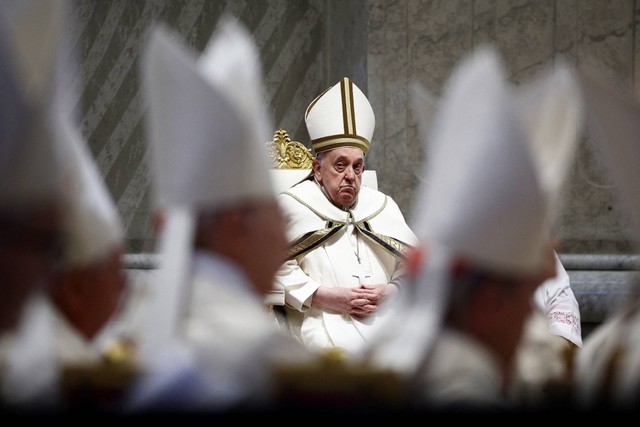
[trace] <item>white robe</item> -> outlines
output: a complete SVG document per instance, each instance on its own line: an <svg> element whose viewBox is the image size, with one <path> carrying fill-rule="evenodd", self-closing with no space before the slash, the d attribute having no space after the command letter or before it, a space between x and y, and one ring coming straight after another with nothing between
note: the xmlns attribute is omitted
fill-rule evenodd
<svg viewBox="0 0 640 427"><path fill-rule="evenodd" d="M297 341L277 328L270 317L261 297L251 287L246 277L238 267L219 257L197 251L194 260L194 266L189 299L180 332L193 355L203 383L200 388L206 395L196 396L207 409L224 409L238 405L262 406L270 401L272 387L272 367L287 363L305 363L311 359L311 354Z"/></svg>
<svg viewBox="0 0 640 427"><path fill-rule="evenodd" d="M430 350L421 370L417 373L415 386L412 395L418 406L425 406L431 408L490 409L501 409L510 406L509 398L502 391L503 377L500 366L492 352L478 342L463 334L452 329L444 328L439 334Z"/></svg>
<svg viewBox="0 0 640 427"><path fill-rule="evenodd" d="M288 240L293 243L292 251L301 251L283 265L276 276L275 285L284 288L287 307L293 321L297 318L300 324L299 329L295 331L309 348L320 350L339 348L348 354L360 352L366 341L382 323L385 312L384 307L376 314L362 321L343 315L310 306L313 294L320 286L345 287L358 287L361 279L356 276L366 270L365 284L386 284L402 275L402 265L399 253L417 242L416 236L408 226L398 206L389 196L365 186L361 187L356 206L348 212L333 205L313 180L305 180L280 195L278 199L287 221ZM364 227L376 234L368 238L354 223ZM330 236L319 244L316 239L324 238L323 230Z"/></svg>
<svg viewBox="0 0 640 427"><path fill-rule="evenodd" d="M94 366L102 362L106 339L105 335L109 328L105 327L101 334L89 341L72 325L47 297L38 295L29 302L19 329L14 334L5 336L1 357L6 370L3 380L3 392L6 401L16 405L57 406L63 404L60 386L62 370L67 366Z"/></svg>
<svg viewBox="0 0 640 427"><path fill-rule="evenodd" d="M573 374L572 354L582 346L580 307L570 286L570 278L556 254L556 276L543 282L534 292L534 309L525 324L522 337L515 360L515 370L511 384L513 396L523 404L537 405L553 403L549 400L560 396L551 396L550 386L554 387L553 392L564 392ZM570 341L577 348L571 348Z"/></svg>
<svg viewBox="0 0 640 427"><path fill-rule="evenodd" d="M577 354L574 378L577 399L579 404L586 408L590 408L596 405L608 405L612 408L618 408L627 410L636 408L640 397L640 308L637 300L631 302L608 319L588 336L581 351Z"/></svg>
<svg viewBox="0 0 640 427"><path fill-rule="evenodd" d="M546 313L549 328L552 333L562 337L570 341L578 347L582 347L581 320L579 305L570 285L570 277L556 254L556 276L547 280L538 288L534 294L534 299L536 306Z"/></svg>

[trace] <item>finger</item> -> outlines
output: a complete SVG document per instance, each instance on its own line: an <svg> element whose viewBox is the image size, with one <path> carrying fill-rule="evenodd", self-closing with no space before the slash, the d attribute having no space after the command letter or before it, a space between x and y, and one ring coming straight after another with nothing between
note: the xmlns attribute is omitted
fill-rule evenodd
<svg viewBox="0 0 640 427"><path fill-rule="evenodd" d="M360 308L370 305L370 300L367 298L359 298L358 299L354 299L351 303L352 307L356 308Z"/></svg>
<svg viewBox="0 0 640 427"><path fill-rule="evenodd" d="M370 314L374 312L375 312L376 306L370 304L366 304L366 305L353 308L353 313L361 315L366 314Z"/></svg>

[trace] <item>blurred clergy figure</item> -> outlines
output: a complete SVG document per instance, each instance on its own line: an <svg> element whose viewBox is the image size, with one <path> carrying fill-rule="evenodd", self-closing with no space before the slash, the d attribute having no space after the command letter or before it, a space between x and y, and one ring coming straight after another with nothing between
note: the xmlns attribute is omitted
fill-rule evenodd
<svg viewBox="0 0 640 427"><path fill-rule="evenodd" d="M593 70L582 69L580 75L586 106L588 135L591 146L603 161L612 182L617 202L630 219L628 237L637 253L640 242L640 195L638 188L640 169L640 101L637 96L630 95L618 87L611 85ZM640 284L637 274L635 280L635 295L616 313L611 316L586 338L583 349L578 355L576 362L575 380L578 402L581 408L637 412L640 401L640 300L637 294Z"/></svg>
<svg viewBox="0 0 640 427"><path fill-rule="evenodd" d="M158 208L164 212L166 223L160 239L160 251L163 262L148 327L147 341L142 353L151 373L141 384L132 401L133 410L151 410L171 408L178 410L213 411L260 407L270 400L271 366L287 359L291 363L303 362L310 355L297 341L277 328L264 305L264 296L272 287L274 274L284 259L286 248L283 219L272 187L265 143L273 133L262 90L261 67L257 51L246 29L234 18L224 15L203 54L199 56L181 42L177 35L161 25L154 29L145 50L143 69L149 106L148 125Z"/></svg>
<svg viewBox="0 0 640 427"><path fill-rule="evenodd" d="M63 128L65 132L66 157L65 180L68 192L65 199L63 224L65 247L64 256L53 280L42 295L32 300L8 355L10 369L4 391L9 399L15 399L17 404L67 408L75 404L71 393L87 393L84 404L100 407L101 401L90 402L93 398L98 399L98 384L93 397L89 387L82 390L65 389L65 375L75 375L76 382L89 382L92 374L98 375L105 360L106 346L114 339L108 326L118 313L126 294L126 278L121 259L125 250L124 233L116 208L86 145L79 135L79 131L69 120Z"/></svg>
<svg viewBox="0 0 640 427"><path fill-rule="evenodd" d="M67 18L67 1L54 2L31 0L8 0L0 3L0 129L0 332L10 331L16 327L26 300L34 289L40 288L48 282L61 254L61 201L64 191L62 179L62 166L63 156L60 148L57 122L67 109L63 104L61 78L69 71L60 67L60 54L64 47L63 34Z"/></svg>
<svg viewBox="0 0 640 427"><path fill-rule="evenodd" d="M3 60L0 70L0 89L3 95L0 105L1 162L2 178L0 185L1 217L0 245L3 286L20 288L23 297L28 296L24 312L18 318L22 304L13 292L0 299L11 306L0 310L3 326L8 318L18 326L11 329L3 328L1 355L2 363L2 399L7 405L34 408L61 408L68 403L64 384L70 367L91 368L101 364L110 322L118 312L125 286L121 258L124 248L124 235L115 207L77 127L72 108L79 97L70 82L78 76L77 58L68 38L74 26L67 1L9 1L0 3L0 48ZM38 283L38 291L27 294Z"/></svg>

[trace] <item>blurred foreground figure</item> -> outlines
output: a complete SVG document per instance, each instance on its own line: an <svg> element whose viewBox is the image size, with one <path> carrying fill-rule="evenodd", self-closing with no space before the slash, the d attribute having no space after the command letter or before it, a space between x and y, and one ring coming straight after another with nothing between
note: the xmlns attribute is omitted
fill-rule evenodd
<svg viewBox="0 0 640 427"><path fill-rule="evenodd" d="M273 131L266 113L262 90L260 62L253 43L245 29L233 18L223 17L205 51L199 58L165 27L159 26L152 33L145 51L143 72L150 109L148 120L158 205L166 213L166 223L161 238L162 268L142 355L149 373L132 396L132 411L158 410L221 411L261 408L268 404L272 394L272 367L282 362L303 363L311 356L300 343L277 328L263 303L265 294L272 288L274 274L283 261L286 250L283 219L270 181L269 164L264 143Z"/></svg>
<svg viewBox="0 0 640 427"><path fill-rule="evenodd" d="M580 406L587 409L604 409L626 411L637 411L640 403L640 298L635 296L617 313L613 315L588 336L576 362L575 379ZM617 88L603 83L603 79L590 72L582 71L581 79L585 100L589 138L595 151L603 161L612 182L621 207L628 212L631 222L629 239L637 249L640 242L640 194L637 189L640 178L640 103L637 98L625 94Z"/></svg>
<svg viewBox="0 0 640 427"><path fill-rule="evenodd" d="M124 250L124 237L116 210L79 132L71 110L78 97L70 82L78 76L77 58L68 40L73 26L67 1L7 1L0 4L2 64L0 86L3 94L0 121L2 132L2 214L1 251L9 251L8 242L13 241L17 251L1 255L0 263L10 263L8 272L2 267L3 285L15 282L26 295L33 286L35 276L44 285L32 293L16 329L4 332L2 344L2 395L5 402L16 409L68 408L72 399L80 397L88 402L98 396L89 396L88 377L103 361L103 334L109 321L117 312L125 285L120 259ZM13 316L22 306L14 297L2 297L1 301L13 304L12 309L2 309L2 316ZM14 216L7 222L9 209L15 209Z"/></svg>
<svg viewBox="0 0 640 427"><path fill-rule="evenodd" d="M410 255L409 267L415 278L410 296L404 300L404 315L396 318L397 326L379 337L370 350L371 362L403 372L413 384L408 396L419 408L470 410L503 410L515 406L510 390L515 358L525 323L532 313L534 292L547 280L556 275L557 262L550 232L558 200L558 192L577 139L581 113L578 92L568 70L562 67L518 92L509 85L496 52L483 46L455 70L445 90L428 142L424 184L419 193L415 229L424 246ZM424 114L420 102L416 102L419 118Z"/></svg>
<svg viewBox="0 0 640 427"><path fill-rule="evenodd" d="M60 205L63 194L61 167L62 158L57 140L56 121L67 111L61 103L59 79L64 73L58 66L67 2L29 1L8 1L0 2L0 107L0 332L9 331L16 326L25 302L30 294L50 281L52 271L61 254L61 220Z"/></svg>
<svg viewBox="0 0 640 427"><path fill-rule="evenodd" d="M66 125L66 157L65 180L68 192L64 207L64 237L66 244L64 256L53 281L42 294L31 301L18 333L10 338L10 349L7 355L8 369L3 391L8 401L25 408L78 409L110 409L115 408L135 370L131 360L108 359L106 352L111 339L108 324L117 314L125 294L126 280L121 260L124 252L124 234L116 209L88 150L71 122Z"/></svg>

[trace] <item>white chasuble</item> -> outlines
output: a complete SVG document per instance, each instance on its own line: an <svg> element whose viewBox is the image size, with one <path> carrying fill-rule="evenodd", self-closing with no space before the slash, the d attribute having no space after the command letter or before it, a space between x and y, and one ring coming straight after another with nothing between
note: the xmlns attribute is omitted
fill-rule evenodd
<svg viewBox="0 0 640 427"><path fill-rule="evenodd" d="M346 211L332 204L314 181L308 180L298 184L279 196L279 201L287 221L287 233L291 246L288 260L276 275L276 284L284 287L288 311L295 310L291 318L300 320L299 329L294 328L306 345L315 349L339 348L349 353L359 352L366 341L383 322L389 307L384 307L371 317L361 320L349 316L311 307L312 294L322 285L336 287L357 287L363 284L386 284L402 274L402 260L409 247L416 244L417 239L406 223L398 206L391 198L376 190L363 186L354 209Z"/></svg>

